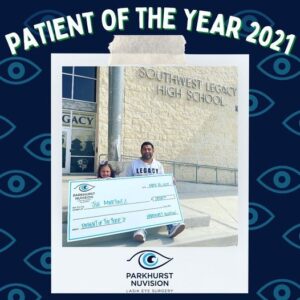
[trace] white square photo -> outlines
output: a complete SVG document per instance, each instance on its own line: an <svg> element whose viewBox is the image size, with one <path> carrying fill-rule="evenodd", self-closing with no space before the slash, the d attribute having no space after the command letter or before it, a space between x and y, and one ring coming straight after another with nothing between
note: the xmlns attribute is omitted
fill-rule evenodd
<svg viewBox="0 0 300 300"><path fill-rule="evenodd" d="M186 63L181 65L109 65L109 56L104 54L51 54L51 112L52 130L51 201L52 293L248 293L248 203L249 115L248 111L249 79L249 55L185 55Z"/></svg>

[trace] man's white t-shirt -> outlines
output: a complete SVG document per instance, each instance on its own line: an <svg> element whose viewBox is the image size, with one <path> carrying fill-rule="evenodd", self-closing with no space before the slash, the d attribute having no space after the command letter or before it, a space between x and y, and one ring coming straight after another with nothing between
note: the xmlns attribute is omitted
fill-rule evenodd
<svg viewBox="0 0 300 300"><path fill-rule="evenodd" d="M164 174L164 170L162 164L158 161L154 159L153 158L152 163L147 163L140 159L135 159L137 160L132 161L126 172L126 176L144 176L151 175Z"/></svg>

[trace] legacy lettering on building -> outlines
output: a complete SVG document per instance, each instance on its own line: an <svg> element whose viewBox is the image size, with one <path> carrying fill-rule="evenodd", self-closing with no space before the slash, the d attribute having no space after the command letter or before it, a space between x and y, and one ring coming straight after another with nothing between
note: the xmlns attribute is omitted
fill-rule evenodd
<svg viewBox="0 0 300 300"><path fill-rule="evenodd" d="M63 127L64 126L68 126L72 125L74 127L80 127L91 128L95 128L95 114L79 112L73 112L72 116L71 113L67 111L63 111L62 118Z"/></svg>

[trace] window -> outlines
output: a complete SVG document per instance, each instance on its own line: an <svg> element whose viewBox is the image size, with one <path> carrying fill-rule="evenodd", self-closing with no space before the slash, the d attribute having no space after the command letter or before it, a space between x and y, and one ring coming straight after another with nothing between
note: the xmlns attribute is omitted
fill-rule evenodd
<svg viewBox="0 0 300 300"><path fill-rule="evenodd" d="M96 67L62 67L63 79L63 83L62 94L64 99L84 101L91 102L96 102Z"/></svg>
<svg viewBox="0 0 300 300"><path fill-rule="evenodd" d="M96 106L90 104L96 102L96 73L96 67L62 67L62 92L63 104L67 104L66 105L62 112L62 123L63 127L62 134L62 167L63 173L94 173L95 149L96 110ZM81 101L81 103L75 102L77 101Z"/></svg>
<svg viewBox="0 0 300 300"><path fill-rule="evenodd" d="M62 110L62 123L63 127L62 140L63 141L62 148L62 166L64 173L94 173L95 144L96 113L92 112L88 112L71 110Z"/></svg>

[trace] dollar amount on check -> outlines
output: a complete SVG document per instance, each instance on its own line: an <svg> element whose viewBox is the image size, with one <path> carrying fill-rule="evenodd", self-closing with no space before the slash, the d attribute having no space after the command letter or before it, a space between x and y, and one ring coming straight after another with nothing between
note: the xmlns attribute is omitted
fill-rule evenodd
<svg viewBox="0 0 300 300"><path fill-rule="evenodd" d="M67 240L69 242L132 231L143 228L148 228L180 222L183 222L182 214L180 209L176 187L174 184L172 175L159 175L155 176L148 176L124 177L98 180L100 179L69 181L68 218L68 227Z"/></svg>

